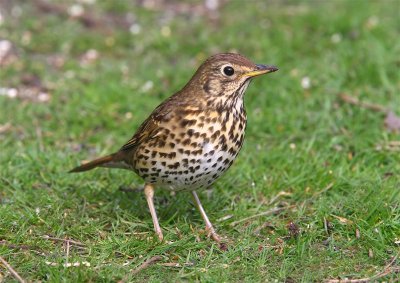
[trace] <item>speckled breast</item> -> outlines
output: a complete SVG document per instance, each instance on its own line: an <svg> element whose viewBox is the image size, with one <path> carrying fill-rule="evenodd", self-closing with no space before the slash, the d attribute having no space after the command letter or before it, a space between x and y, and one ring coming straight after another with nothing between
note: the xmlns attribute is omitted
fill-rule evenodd
<svg viewBox="0 0 400 283"><path fill-rule="evenodd" d="M158 185L173 190L194 190L208 187L222 175L232 164L239 152L243 143L246 124L246 115L244 111L224 111L220 113L216 111L210 111L198 114L189 114L182 117L175 117L161 126L156 136L138 147L133 157L134 170L148 183Z"/></svg>

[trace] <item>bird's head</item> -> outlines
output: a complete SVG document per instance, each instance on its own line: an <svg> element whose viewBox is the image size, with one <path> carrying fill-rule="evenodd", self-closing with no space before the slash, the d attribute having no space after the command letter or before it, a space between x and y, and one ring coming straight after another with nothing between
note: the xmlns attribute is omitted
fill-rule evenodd
<svg viewBox="0 0 400 283"><path fill-rule="evenodd" d="M202 95L212 103L229 103L229 101L234 100L241 99L251 79L257 76L277 71L277 67L268 65L254 64L250 60L239 54L231 53L221 53L210 57L202 64L186 87L193 89L200 89Z"/></svg>

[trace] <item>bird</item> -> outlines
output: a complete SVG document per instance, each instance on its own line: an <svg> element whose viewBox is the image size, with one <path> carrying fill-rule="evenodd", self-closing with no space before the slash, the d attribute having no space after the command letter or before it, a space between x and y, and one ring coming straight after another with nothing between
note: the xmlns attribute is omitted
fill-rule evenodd
<svg viewBox="0 0 400 283"><path fill-rule="evenodd" d="M205 223L207 235L217 242L221 242L221 238L210 221L196 191L209 188L232 164L236 158L243 144L247 122L247 118L244 102L244 94L252 79L258 76L277 71L278 67L271 65L255 64L244 56L236 53L219 53L210 57L203 62L189 81L184 87L161 103L139 127L134 135L116 152L81 165L69 171L70 173L87 171L97 167L118 168L132 170L144 180L144 193L153 222L154 230L160 241L163 241L163 234L158 220L154 202L154 194L157 189L164 189L174 191L185 191L191 193L194 203Z"/></svg>

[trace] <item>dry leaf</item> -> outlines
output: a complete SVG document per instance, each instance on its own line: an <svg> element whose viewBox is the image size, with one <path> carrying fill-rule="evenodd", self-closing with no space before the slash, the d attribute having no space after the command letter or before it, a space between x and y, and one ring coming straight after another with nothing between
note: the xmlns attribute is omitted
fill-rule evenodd
<svg viewBox="0 0 400 283"><path fill-rule="evenodd" d="M339 216L333 215L332 213L331 217L332 216L337 219L338 219L340 223L345 224L353 224L353 221L350 220L346 218Z"/></svg>

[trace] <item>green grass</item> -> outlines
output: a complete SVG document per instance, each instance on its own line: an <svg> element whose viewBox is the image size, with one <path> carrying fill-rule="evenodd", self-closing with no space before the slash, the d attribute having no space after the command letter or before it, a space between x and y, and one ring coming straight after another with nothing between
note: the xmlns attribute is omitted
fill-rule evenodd
<svg viewBox="0 0 400 283"><path fill-rule="evenodd" d="M387 143L399 140L399 134L388 132L384 126L384 114L340 101L337 94L342 93L388 107L400 116L400 55L399 2L395 1L313 1L309 2L281 1L232 1L222 7L217 22L192 12L173 14L176 8L169 6L154 10L120 1L115 6L99 1L86 8L104 24L89 29L76 20L41 12L30 2L16 1L0 10L4 18L0 31L0 37L13 43L18 57L11 63L0 67L0 87L22 89L27 76L36 76L51 96L50 102L40 103L29 97L13 99L0 95L0 125L12 125L0 133L0 241L0 254L25 278L32 281L73 282L146 281L252 282L256 281L319 282L325 279L370 277L380 272L399 251L400 227L400 149L386 150ZM142 193L123 191L123 187L137 188L142 184L140 178L127 171L98 169L85 174L72 175L65 173L83 160L115 151L130 137L156 105L183 86L203 59L213 53L236 50L258 63L276 64L280 72L254 80L246 94L246 105L249 118L245 144L238 159L228 173L216 183L212 192L200 194L207 212L220 234L227 237L229 251L220 251L215 244L204 236L203 223L186 192L172 196L166 191L157 192L156 203L166 242L159 243L153 234L152 222ZM66 247L62 242L43 239L44 235L81 241L85 247L70 246L68 262L89 262L91 267L65 267ZM128 12L142 28L139 34L133 34L110 18L122 18ZM154 255L162 255L163 260L132 276L131 271ZM256 217L232 226L233 222L281 206L290 206L279 214ZM80 64L81 56L89 49L97 49L99 59L87 65ZM0 264L0 281L13 282L12 276ZM10 17L11 5L19 5L22 15ZM310 77L311 87L303 90L300 82L305 77ZM60 67L50 63L57 57L65 61ZM399 275L393 273L384 279L395 282ZM179 267L162 266L171 262L179 263ZM290 232L291 221L298 231ZM229 214L231 218L219 221Z"/></svg>

